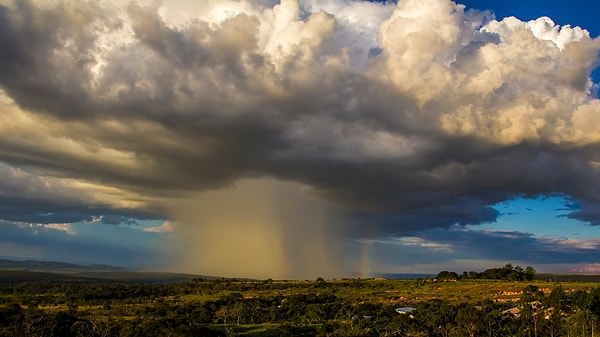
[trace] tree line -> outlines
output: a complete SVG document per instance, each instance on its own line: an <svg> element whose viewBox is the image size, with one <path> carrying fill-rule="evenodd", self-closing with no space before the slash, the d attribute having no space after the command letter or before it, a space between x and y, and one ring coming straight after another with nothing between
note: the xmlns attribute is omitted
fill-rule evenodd
<svg viewBox="0 0 600 337"><path fill-rule="evenodd" d="M555 283L550 293L533 284L523 284L518 300L504 302L487 299L456 303L434 298L390 301L386 294L398 287L428 287L421 280L400 282L363 280L304 282L246 282L197 280L180 284L166 285L134 284L65 284L41 285L32 283L0 285L0 336L126 337L133 336L314 336L324 337L363 336L499 337L510 336L523 337L592 336L600 330L600 286L572 291ZM401 315L395 308L408 304L417 310Z"/></svg>
<svg viewBox="0 0 600 337"><path fill-rule="evenodd" d="M519 266L512 267L514 266L508 262L504 267L487 269L482 272L468 271L470 272L464 271L460 276L456 272L444 271L439 272L435 279L440 280L457 280L461 279L464 280L485 279L496 280L519 281L530 281L534 280L536 276L536 272L534 268L528 265L525 269Z"/></svg>

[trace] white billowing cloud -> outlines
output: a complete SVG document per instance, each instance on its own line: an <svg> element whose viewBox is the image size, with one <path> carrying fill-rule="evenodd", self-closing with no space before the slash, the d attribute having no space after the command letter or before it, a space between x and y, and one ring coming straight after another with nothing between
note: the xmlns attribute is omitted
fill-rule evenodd
<svg viewBox="0 0 600 337"><path fill-rule="evenodd" d="M551 18L547 17L541 17L535 20L524 22L514 17L506 17L501 22L493 21L487 24L482 30L503 35L510 35L516 31L525 29L532 32L536 39L553 42L561 51L568 44L572 42L590 38L589 32L579 27L572 27L568 25L562 27L555 24Z"/></svg>
<svg viewBox="0 0 600 337"><path fill-rule="evenodd" d="M495 142L516 144L523 141L588 142L585 138L576 136L577 131L564 134L564 125L573 126L573 112L598 101L589 95L591 84L589 73L595 64L599 44L598 40L590 40L588 32L580 28L558 27L548 17L524 23L513 17L485 22L481 20L482 14L464 12L464 7L448 1L435 1L401 1L389 20L381 25L379 38L383 52L384 65L376 63L373 70L391 81L403 92L417 98L423 114L430 114L448 134L473 135L480 136Z"/></svg>
<svg viewBox="0 0 600 337"><path fill-rule="evenodd" d="M345 49L351 65L357 69L362 69L368 65L370 59L376 55L378 44L377 39L378 29L382 22L388 19L395 6L392 2L384 3L378 3L363 1L331 1L314 0L310 1L302 1L303 7L309 12L317 12L322 10L334 16L336 20L337 35L334 42L337 48L341 49Z"/></svg>
<svg viewBox="0 0 600 337"><path fill-rule="evenodd" d="M273 18L273 23L268 41L265 47L265 52L270 55L276 68L280 72L286 71L281 66L292 62L297 63L311 62L318 54L319 49L323 46L325 39L332 36L336 21L332 16L322 11L311 15L306 21L300 20L299 15L300 8L297 0L284 0L280 4L275 6L272 12ZM294 64L295 68L300 64Z"/></svg>
<svg viewBox="0 0 600 337"><path fill-rule="evenodd" d="M376 63L374 71L379 72L390 80L400 91L409 93L422 105L431 100L447 94L452 84L454 75L450 68L451 64L456 61L457 54L462 49L473 39L475 32L473 25L481 23L466 21L469 17L464 11L464 6L445 0L431 0L425 1L409 0L399 2L391 17L379 27L379 45L383 52L383 64Z"/></svg>

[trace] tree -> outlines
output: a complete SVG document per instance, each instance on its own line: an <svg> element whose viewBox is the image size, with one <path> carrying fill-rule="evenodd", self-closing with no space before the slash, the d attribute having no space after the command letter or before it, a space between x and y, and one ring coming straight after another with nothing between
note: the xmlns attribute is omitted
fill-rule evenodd
<svg viewBox="0 0 600 337"><path fill-rule="evenodd" d="M554 287L549 295L547 299L549 303L548 302L549 306L554 307L558 310L562 309L565 304L566 304L567 296L564 290L561 285L557 285L559 286Z"/></svg>
<svg viewBox="0 0 600 337"><path fill-rule="evenodd" d="M534 268L530 266L527 266L525 269L524 273L524 277L526 281L531 281L535 278L536 272Z"/></svg>
<svg viewBox="0 0 600 337"><path fill-rule="evenodd" d="M535 301L539 300L543 300L544 296L544 292L540 291L538 287L530 284L525 287L522 291L523 295L521 298L521 302L529 303Z"/></svg>
<svg viewBox="0 0 600 337"><path fill-rule="evenodd" d="M523 281L525 277L523 268L519 266L516 266L514 269L513 273L510 275L514 275L513 278L519 281Z"/></svg>
<svg viewBox="0 0 600 337"><path fill-rule="evenodd" d="M458 279L458 275L456 272L442 271L440 272L439 272L436 278L439 280L456 280Z"/></svg>
<svg viewBox="0 0 600 337"><path fill-rule="evenodd" d="M543 324L542 327L544 332L545 332L544 336L553 337L560 336L563 329L562 318L561 313L559 308L554 308L550 314L546 316L544 320L542 320Z"/></svg>
<svg viewBox="0 0 600 337"><path fill-rule="evenodd" d="M485 335L485 336L492 337L497 335L501 325L502 321L502 315L501 310L496 307L493 302L488 300L482 305L481 316L482 314L481 321L482 329Z"/></svg>
<svg viewBox="0 0 600 337"><path fill-rule="evenodd" d="M466 306L459 308L457 313L456 320L457 327L466 333L470 337L475 337L480 329L481 315L479 311L475 307L471 305L466 305Z"/></svg>
<svg viewBox="0 0 600 337"><path fill-rule="evenodd" d="M435 335L440 335L443 337L449 337L451 330L455 327L456 313L456 308L440 300L437 300L430 305L419 310L420 314L425 315L424 319L427 325L430 327L430 331Z"/></svg>
<svg viewBox="0 0 600 337"><path fill-rule="evenodd" d="M229 311L227 307L228 306L224 306L220 308L215 312L215 318L223 322L224 325L227 325L227 319L229 315Z"/></svg>
<svg viewBox="0 0 600 337"><path fill-rule="evenodd" d="M524 303L522 307L521 316L521 334L532 337L536 337L540 336L540 326L541 322L544 318L543 312L538 309L531 303Z"/></svg>
<svg viewBox="0 0 600 337"><path fill-rule="evenodd" d="M571 315L567 319L567 324L566 328L569 336L592 337L594 336L594 331L597 330L596 326L598 323L595 316L590 310L586 309L582 309L577 311Z"/></svg>

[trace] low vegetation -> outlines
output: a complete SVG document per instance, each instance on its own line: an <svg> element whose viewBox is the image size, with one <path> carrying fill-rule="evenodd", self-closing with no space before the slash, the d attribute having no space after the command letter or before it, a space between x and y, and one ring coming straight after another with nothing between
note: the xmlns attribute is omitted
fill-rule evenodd
<svg viewBox="0 0 600 337"><path fill-rule="evenodd" d="M453 281L441 279L398 280L362 279L302 281L195 280L171 284L142 283L43 277L38 282L28 273L28 278L19 282L16 274L10 282L0 282L0 336L229 336L438 336L442 337L509 336L592 336L593 331L600 331L600 288L598 284L587 282L559 282L544 280L457 279ZM410 307L416 310L405 313L396 312L399 307Z"/></svg>

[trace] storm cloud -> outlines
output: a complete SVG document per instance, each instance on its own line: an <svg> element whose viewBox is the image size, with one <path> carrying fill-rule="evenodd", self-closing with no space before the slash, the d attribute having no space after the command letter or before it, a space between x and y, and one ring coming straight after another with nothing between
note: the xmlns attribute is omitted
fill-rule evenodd
<svg viewBox="0 0 600 337"><path fill-rule="evenodd" d="M263 179L298 184L308 196L324 201L347 218L343 234L360 238L361 226L372 226L378 236L401 235L424 229L493 222L499 215L492 205L512 198L562 194L582 205L569 216L594 224L599 224L600 102L589 73L597 66L600 41L581 28L555 25L549 17L526 22L510 17L497 21L491 12L471 10L449 0L401 0L398 4L355 1L205 1L184 6L182 1L164 1L164 5L92 1L57 1L49 3L27 0L4 3L0 8L0 189L1 217L9 221L45 222L40 215L52 212L63 216L46 222L62 222L102 215L177 220L178 203L206 192L226 188L242 180Z"/></svg>

